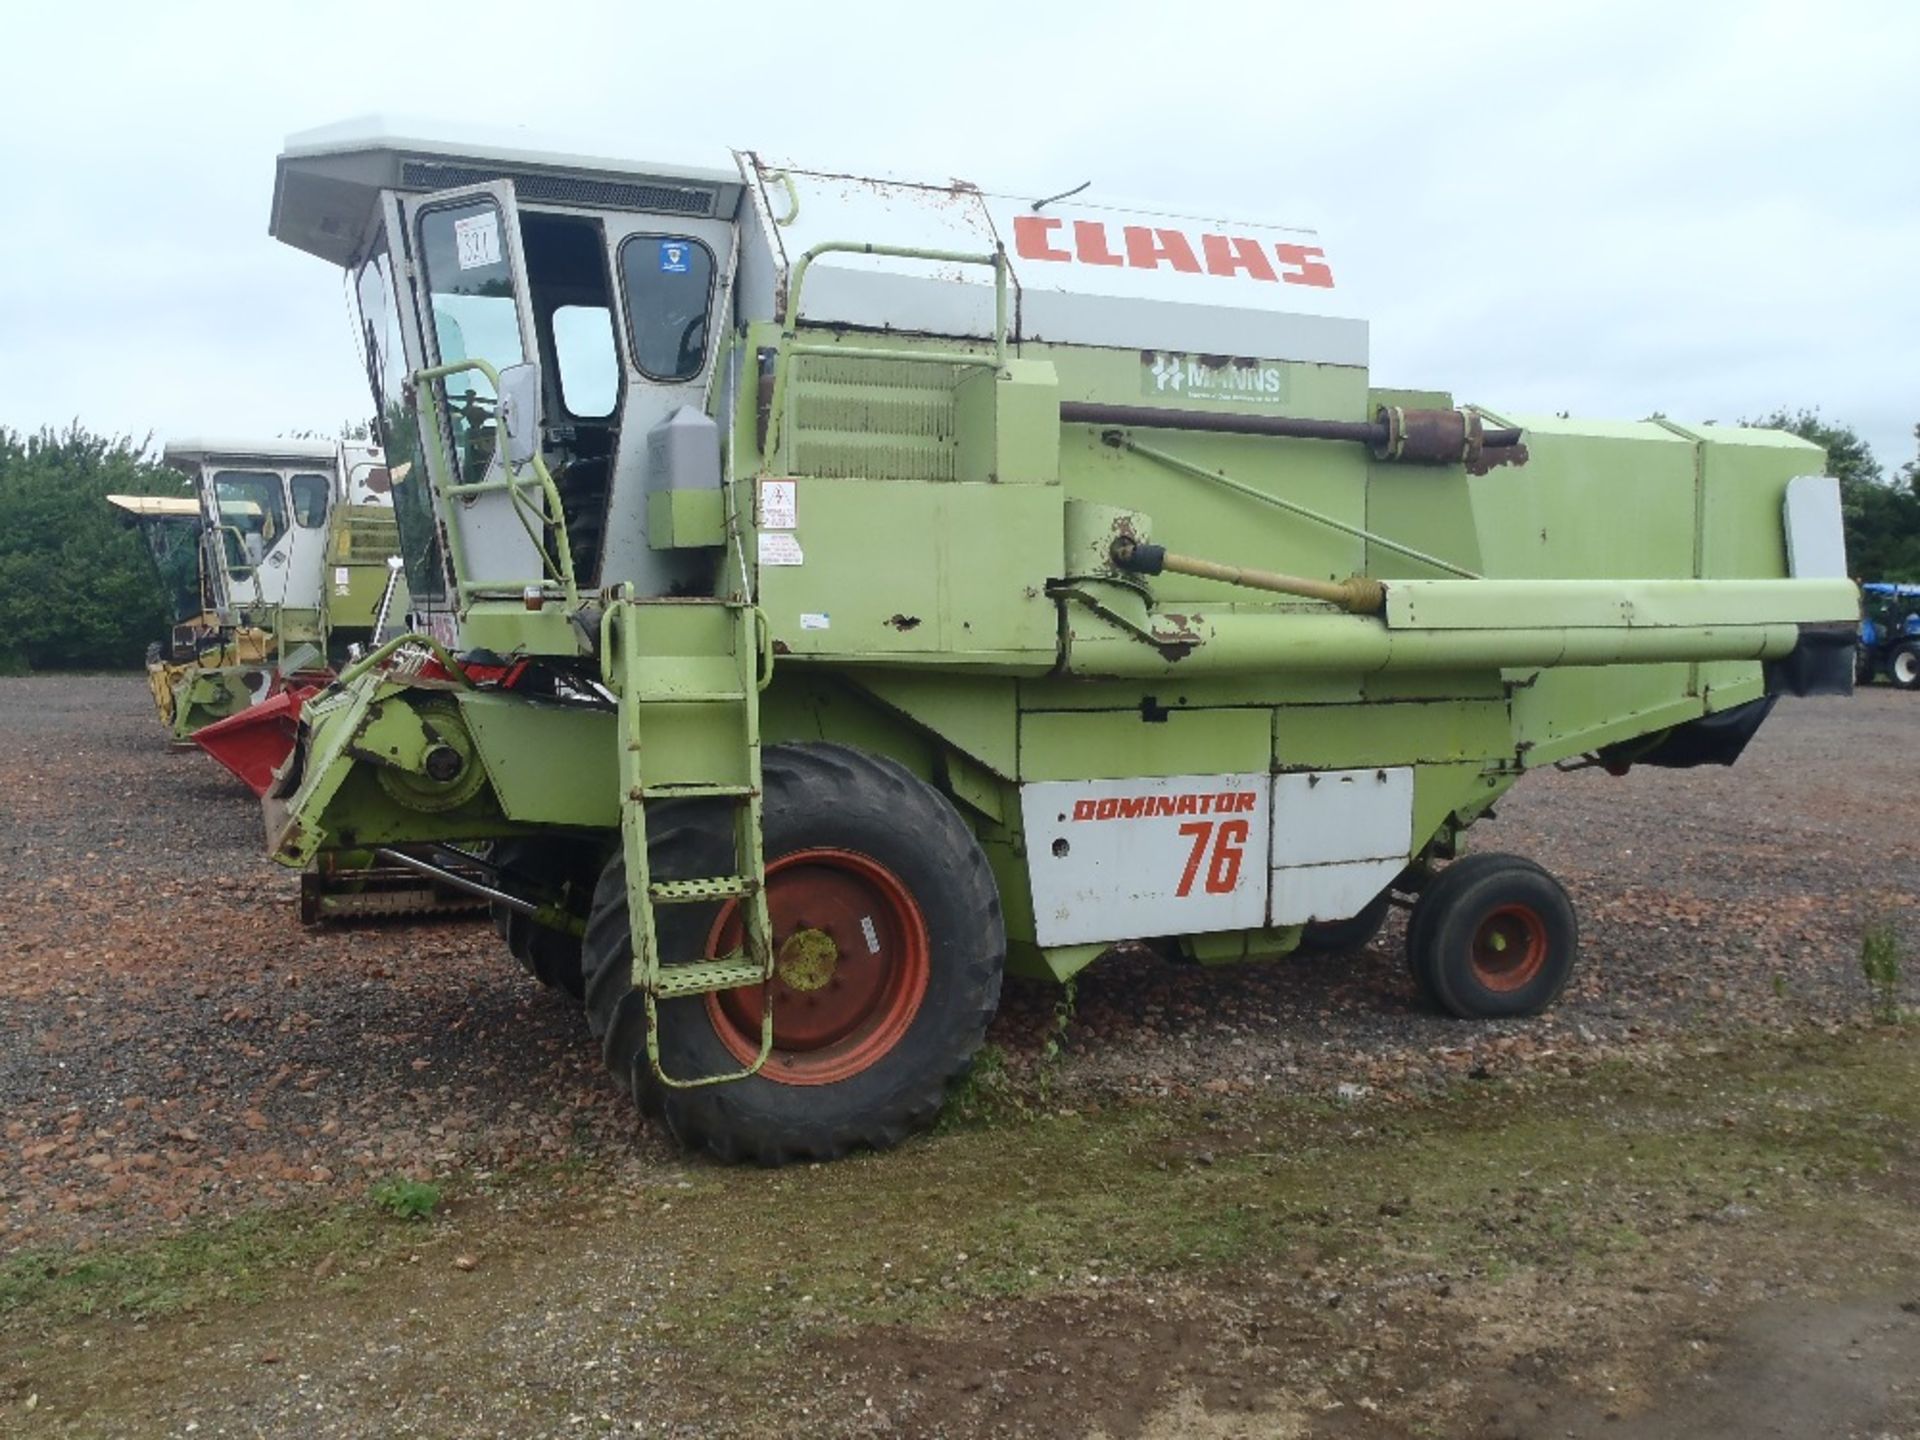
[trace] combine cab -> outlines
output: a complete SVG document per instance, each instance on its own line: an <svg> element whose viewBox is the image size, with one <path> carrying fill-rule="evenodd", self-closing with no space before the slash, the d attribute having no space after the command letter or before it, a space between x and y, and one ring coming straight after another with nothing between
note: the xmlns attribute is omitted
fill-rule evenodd
<svg viewBox="0 0 1920 1440"><path fill-rule="evenodd" d="M1395 895L1413 900L1409 959L1431 1003L1460 1017L1529 1015L1553 1003L1576 963L1576 917L1560 884L1521 857L1458 853L1463 832L1531 768L1731 763L1780 694L1845 692L1859 595L1845 578L1836 488L1818 450L1779 432L1520 416L1372 386L1339 254L1304 230L850 177L744 154L704 167L440 143L346 128L296 139L279 161L271 231L350 274L420 629L353 664L302 712L298 751L267 800L274 855L296 867L367 849L450 882L486 848L486 893L508 948L535 975L578 997L617 1081L687 1145L771 1163L889 1145L930 1120L979 1045L1006 968L1065 980L1118 942L1145 939L1199 963L1274 959L1305 945L1365 942Z"/></svg>

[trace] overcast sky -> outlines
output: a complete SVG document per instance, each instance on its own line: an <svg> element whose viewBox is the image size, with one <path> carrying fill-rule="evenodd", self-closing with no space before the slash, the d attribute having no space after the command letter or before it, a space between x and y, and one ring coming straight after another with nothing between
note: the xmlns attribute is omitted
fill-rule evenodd
<svg viewBox="0 0 1920 1440"><path fill-rule="evenodd" d="M1365 296L1377 384L1438 387L1496 409L1730 420L1784 406L1814 406L1863 432L1889 469L1914 457L1920 396L1920 6L1910 4L1502 3L1155 3L886 5L682 3L392 5L242 3L13 6L1 22L0 425L64 424L139 435L326 429L368 415L338 271L266 236L274 158L286 133L370 112L486 121L636 156L712 154L731 147L1047 194L1091 179L1094 191L1183 209L1318 225L1345 287Z"/></svg>

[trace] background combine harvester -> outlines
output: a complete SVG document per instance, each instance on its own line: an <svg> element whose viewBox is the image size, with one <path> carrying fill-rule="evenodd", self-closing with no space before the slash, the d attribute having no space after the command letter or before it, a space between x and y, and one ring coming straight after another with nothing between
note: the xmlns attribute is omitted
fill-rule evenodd
<svg viewBox="0 0 1920 1440"><path fill-rule="evenodd" d="M333 664L373 640L384 608L397 618L405 612L405 587L387 561L398 549L385 464L376 446L352 442L182 439L166 446L163 462L188 477L192 498L109 496L142 532L172 605L174 623L167 641L149 648L148 673L162 719L182 743L205 726L257 705L289 677L331 678ZM241 775L259 791L258 775Z"/></svg>
<svg viewBox="0 0 1920 1440"><path fill-rule="evenodd" d="M403 621L409 601L399 564L390 475L378 446L352 441L182 439L165 447L164 462L188 477L193 497L108 497L143 533L172 606L174 624L167 641L150 646L147 669L157 708L177 744L194 743L261 796L292 752L302 703L332 680L338 666ZM301 877L301 912L305 920L465 912L476 908L471 895L432 883L408 868L378 864L365 852L333 853Z"/></svg>
<svg viewBox="0 0 1920 1440"><path fill-rule="evenodd" d="M277 237L349 270L389 459L426 479L400 490L403 553L424 632L369 655L305 708L298 751L267 801L275 855L308 866L339 848L488 844L497 919L522 964L578 996L613 1074L686 1144L770 1163L892 1143L931 1118L980 1043L1006 968L1065 980L1119 940L1148 939L1200 963L1284 956L1320 925L1367 937L1396 891L1414 899L1408 959L1431 1001L1461 1016L1527 1015L1552 1002L1576 961L1576 917L1560 885L1524 858L1457 854L1461 833L1532 767L1730 764L1781 693L1845 692L1859 598L1845 576L1836 488L1817 449L1777 432L1517 417L1368 385L1366 326L1345 298L1339 258L1311 232L815 172L744 153L719 166L664 165L405 138L362 125L297 138L280 159L270 228Z"/></svg>

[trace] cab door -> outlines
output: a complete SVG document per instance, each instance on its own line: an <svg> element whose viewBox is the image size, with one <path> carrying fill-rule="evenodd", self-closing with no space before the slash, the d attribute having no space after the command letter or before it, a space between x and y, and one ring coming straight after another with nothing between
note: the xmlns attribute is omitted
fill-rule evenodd
<svg viewBox="0 0 1920 1440"><path fill-rule="evenodd" d="M409 257L410 285L428 369L480 359L499 371L538 355L513 185L498 181L400 199ZM542 582L547 572L533 535L541 533L504 489L446 499L448 487L504 478L497 394L483 370L467 369L430 382L441 413L440 434L420 437L438 500L435 507L451 538L459 610L479 591L508 595Z"/></svg>

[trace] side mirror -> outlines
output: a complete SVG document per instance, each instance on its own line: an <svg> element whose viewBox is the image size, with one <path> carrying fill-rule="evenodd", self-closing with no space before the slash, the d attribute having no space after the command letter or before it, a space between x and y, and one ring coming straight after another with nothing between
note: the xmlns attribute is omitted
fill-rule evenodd
<svg viewBox="0 0 1920 1440"><path fill-rule="evenodd" d="M540 438L540 369L538 363L528 362L500 370L499 420L506 437L506 457L509 468L515 470L530 463L538 453Z"/></svg>

